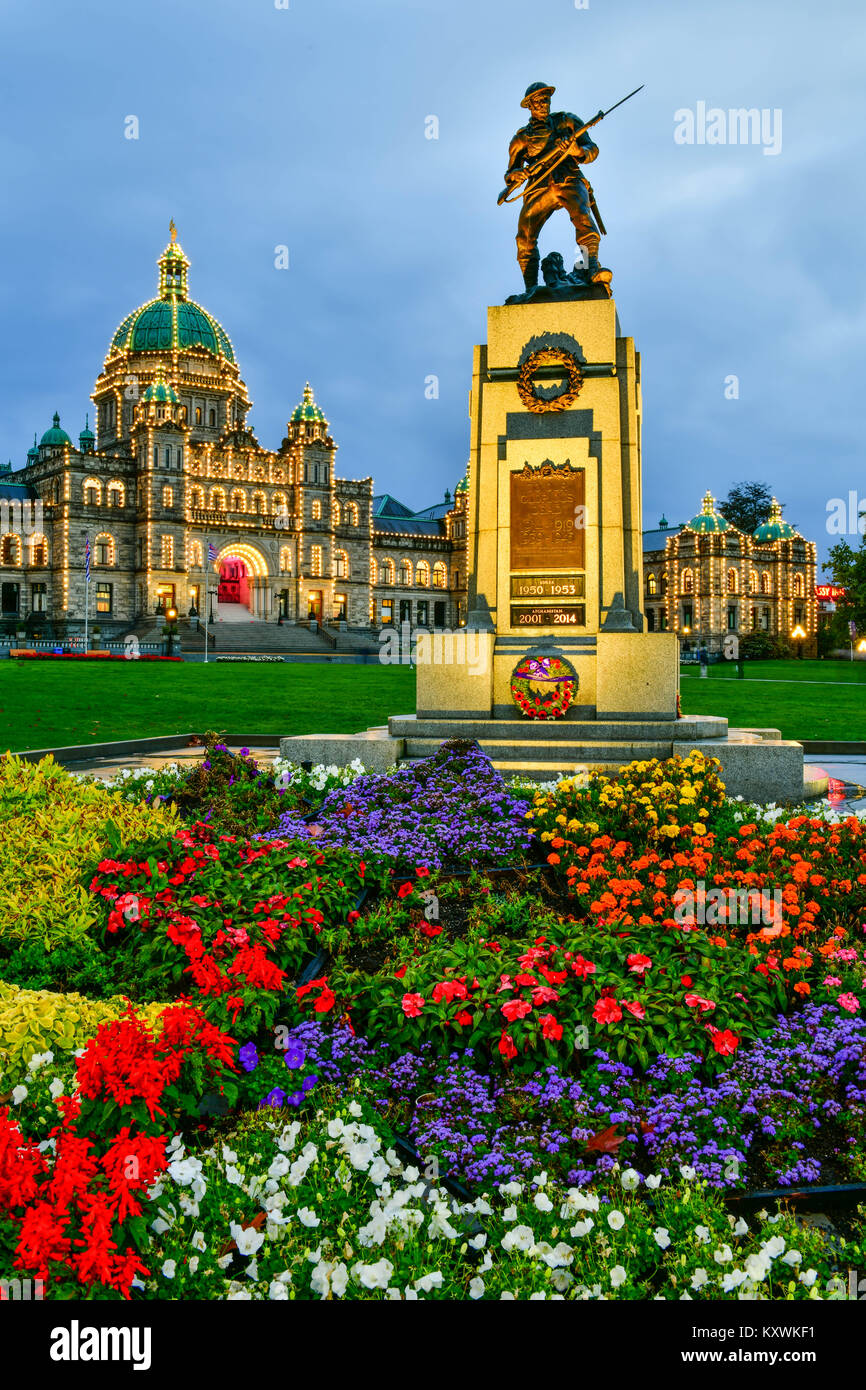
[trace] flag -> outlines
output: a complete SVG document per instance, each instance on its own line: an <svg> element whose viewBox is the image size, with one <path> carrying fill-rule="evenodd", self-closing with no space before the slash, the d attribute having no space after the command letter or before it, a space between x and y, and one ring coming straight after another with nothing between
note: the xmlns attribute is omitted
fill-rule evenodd
<svg viewBox="0 0 866 1390"><path fill-rule="evenodd" d="M90 561L91 551L89 538L89 534L86 533L85 538L84 550L85 560L85 578L86 582L89 582L90 574Z"/></svg>
<svg viewBox="0 0 866 1390"><path fill-rule="evenodd" d="M208 564L213 564L217 557L217 551L214 545L209 541L207 551Z"/></svg>

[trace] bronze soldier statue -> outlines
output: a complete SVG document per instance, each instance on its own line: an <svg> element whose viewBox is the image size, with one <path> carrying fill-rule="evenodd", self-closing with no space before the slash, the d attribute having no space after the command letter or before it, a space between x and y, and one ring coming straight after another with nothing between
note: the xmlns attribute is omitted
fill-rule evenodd
<svg viewBox="0 0 866 1390"><path fill-rule="evenodd" d="M604 230L591 189L579 166L594 161L599 152L579 118L568 112L550 113L550 98L556 88L536 81L527 90L520 105L531 112L530 122L517 131L510 144L508 169L505 178L508 193L515 191L523 181L527 182L517 230L517 256L528 295L537 286L539 262L538 239L541 229L557 208L563 208L568 212L575 230L577 244L585 254L575 266L574 279L607 288L612 277L610 271L600 265L598 258L600 235ZM541 174L533 173L541 162Z"/></svg>

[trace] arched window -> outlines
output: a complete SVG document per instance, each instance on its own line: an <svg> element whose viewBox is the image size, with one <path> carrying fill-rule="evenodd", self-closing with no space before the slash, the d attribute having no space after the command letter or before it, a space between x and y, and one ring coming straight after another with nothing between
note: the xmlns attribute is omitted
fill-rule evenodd
<svg viewBox="0 0 866 1390"><path fill-rule="evenodd" d="M662 572L660 586L662 595L665 595L667 593L668 581L667 574Z"/></svg>
<svg viewBox="0 0 866 1390"><path fill-rule="evenodd" d="M334 553L334 573L336 578L345 579L349 577L349 560L347 552L339 550Z"/></svg>
<svg viewBox="0 0 866 1390"><path fill-rule="evenodd" d="M108 485L107 490L107 497L108 505L112 507L123 507L125 503L125 485L119 480L111 480Z"/></svg>
<svg viewBox="0 0 866 1390"><path fill-rule="evenodd" d="M682 592L689 594L694 593L694 575L692 569L684 569L682 576Z"/></svg>
<svg viewBox="0 0 866 1390"><path fill-rule="evenodd" d="M195 424L200 426L202 423L202 411L201 407L195 407Z"/></svg>
<svg viewBox="0 0 866 1390"><path fill-rule="evenodd" d="M335 499L332 506L333 524L337 526L341 525L341 509L339 501Z"/></svg>
<svg viewBox="0 0 866 1390"><path fill-rule="evenodd" d="M758 589L758 577L756 569L750 569L750 590L752 593L756 593Z"/></svg>
<svg viewBox="0 0 866 1390"><path fill-rule="evenodd" d="M771 593L771 582L769 572L763 571L760 577L760 590L761 594L768 595Z"/></svg>
<svg viewBox="0 0 866 1390"><path fill-rule="evenodd" d="M164 449L164 464L168 469L171 465L171 446L167 445Z"/></svg>
<svg viewBox="0 0 866 1390"><path fill-rule="evenodd" d="M32 536L29 542L30 555L29 562L31 566L40 567L47 565L47 544L44 536L40 533Z"/></svg>
<svg viewBox="0 0 866 1390"><path fill-rule="evenodd" d="M446 565L442 562L438 562L434 565L433 572L433 587L444 589L447 583L447 570Z"/></svg>
<svg viewBox="0 0 866 1390"><path fill-rule="evenodd" d="M416 582L419 587L428 587L430 582L430 569L429 564L425 561L419 561L416 566Z"/></svg>
<svg viewBox="0 0 866 1390"><path fill-rule="evenodd" d="M400 584L409 586L412 584L413 570L411 560L405 559L400 562Z"/></svg>
<svg viewBox="0 0 866 1390"><path fill-rule="evenodd" d="M288 503L286 494L281 491L277 491L272 496L271 503L273 515L288 515Z"/></svg>
<svg viewBox="0 0 866 1390"><path fill-rule="evenodd" d="M216 427L216 413L215 409L210 409L208 415L208 423L210 427Z"/></svg>
<svg viewBox="0 0 866 1390"><path fill-rule="evenodd" d="M220 487L213 487L210 492L209 505L210 509L224 511L226 510L226 494L224 489Z"/></svg>
<svg viewBox="0 0 866 1390"><path fill-rule="evenodd" d="M794 575L793 584L793 595L798 598L802 598L804 593L804 584L803 575L798 573Z"/></svg>
<svg viewBox="0 0 866 1390"><path fill-rule="evenodd" d="M183 460L183 451L181 446L177 446L177 466L179 470L182 466Z"/></svg>
<svg viewBox="0 0 866 1390"><path fill-rule="evenodd" d="M83 499L85 505L101 505L102 501L102 485L100 481L94 478L89 478L84 481L83 488Z"/></svg>
<svg viewBox="0 0 866 1390"><path fill-rule="evenodd" d="M292 574L292 560L291 547L285 545L280 548L279 559L280 573L287 574Z"/></svg>
<svg viewBox="0 0 866 1390"><path fill-rule="evenodd" d="M21 539L16 535L9 533L3 537L0 543L0 564L17 567L21 567L22 550Z"/></svg>
<svg viewBox="0 0 866 1390"><path fill-rule="evenodd" d="M727 592L730 594L736 594L738 591L738 571L734 568L729 568L727 572Z"/></svg>
<svg viewBox="0 0 866 1390"><path fill-rule="evenodd" d="M651 572L647 575L646 584L646 591L648 596L655 596L657 592L657 577L655 573Z"/></svg>
<svg viewBox="0 0 866 1390"><path fill-rule="evenodd" d="M109 533L99 533L95 538L93 549L93 562L95 566L112 566L116 564L116 546L114 537Z"/></svg>
<svg viewBox="0 0 866 1390"><path fill-rule="evenodd" d="M188 568L193 569L201 569L203 566L203 551L202 542L195 540L190 540L188 546Z"/></svg>
<svg viewBox="0 0 866 1390"><path fill-rule="evenodd" d="M265 493L259 490L253 491L251 502L251 511L267 514L267 503Z"/></svg>
<svg viewBox="0 0 866 1390"><path fill-rule="evenodd" d="M236 512L245 513L247 508L247 500L245 490L241 489L235 489L231 491L230 504L230 511Z"/></svg>
<svg viewBox="0 0 866 1390"><path fill-rule="evenodd" d="M190 500L190 507L203 509L205 505L205 497L202 488L194 485L190 490L189 496Z"/></svg>

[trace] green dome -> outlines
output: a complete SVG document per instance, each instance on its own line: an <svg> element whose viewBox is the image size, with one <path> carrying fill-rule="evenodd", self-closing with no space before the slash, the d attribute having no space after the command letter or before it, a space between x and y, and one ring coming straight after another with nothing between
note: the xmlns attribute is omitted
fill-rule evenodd
<svg viewBox="0 0 866 1390"><path fill-rule="evenodd" d="M457 484L455 488L455 497L461 493L467 492L469 487L469 465L467 464L466 472Z"/></svg>
<svg viewBox="0 0 866 1390"><path fill-rule="evenodd" d="M27 459L28 463L37 462L39 457L39 452L36 435L34 432L34 440L32 445L27 454Z"/></svg>
<svg viewBox="0 0 866 1390"><path fill-rule="evenodd" d="M108 355L124 350L134 352L148 351L185 350L200 347L233 363L235 359L231 343L221 325L196 303L173 296L167 299L155 299L133 312L121 323L112 340Z"/></svg>
<svg viewBox="0 0 866 1390"><path fill-rule="evenodd" d="M154 380L145 391L142 398L144 403L170 404L175 405L179 404L179 399L171 385L166 382L162 367L159 367Z"/></svg>
<svg viewBox="0 0 866 1390"><path fill-rule="evenodd" d="M127 315L114 334L108 356L121 351L131 352L185 350L201 348L234 364L236 360L229 337L218 321L203 308L188 297L187 274L189 263L176 240L176 227L171 223L171 240L159 260L159 296Z"/></svg>
<svg viewBox="0 0 866 1390"><path fill-rule="evenodd" d="M72 440L64 430L60 428L60 419L59 414L55 411L52 427L44 433L40 441L40 447L61 447L68 446L72 447Z"/></svg>
<svg viewBox="0 0 866 1390"><path fill-rule="evenodd" d="M302 402L295 408L290 417L289 423L313 422L327 425L327 421L319 406L315 402L312 389L308 381L305 386Z"/></svg>
<svg viewBox="0 0 866 1390"><path fill-rule="evenodd" d="M90 441L95 440L94 432L89 428L89 413L86 417L86 423L84 428L80 433L79 438L79 442Z"/></svg>
<svg viewBox="0 0 866 1390"><path fill-rule="evenodd" d="M732 529L730 523L715 510L715 500L708 490L702 501L702 512L688 523L688 528L699 534L712 534L724 532Z"/></svg>
<svg viewBox="0 0 866 1390"><path fill-rule="evenodd" d="M770 517L765 522L758 526L753 534L753 539L757 542L770 542L780 539L790 539L797 535L793 527L782 518L782 509L776 498L772 498Z"/></svg>

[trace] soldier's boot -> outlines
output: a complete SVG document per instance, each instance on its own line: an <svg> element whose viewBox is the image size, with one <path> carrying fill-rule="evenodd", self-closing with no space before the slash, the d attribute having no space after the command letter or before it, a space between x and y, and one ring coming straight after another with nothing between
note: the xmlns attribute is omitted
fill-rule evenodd
<svg viewBox="0 0 866 1390"><path fill-rule="evenodd" d="M612 272L608 269L601 266L597 254L589 254L585 273L588 279L594 283L603 284L608 285L612 279Z"/></svg>
<svg viewBox="0 0 866 1390"><path fill-rule="evenodd" d="M538 283L538 276L540 255L537 249L525 257L520 257L520 263L524 281L525 289L528 292L537 287Z"/></svg>

